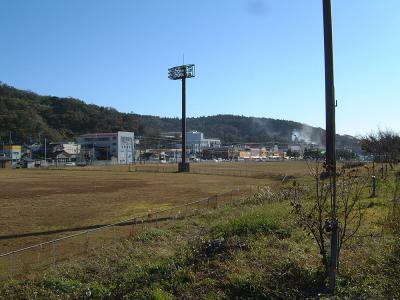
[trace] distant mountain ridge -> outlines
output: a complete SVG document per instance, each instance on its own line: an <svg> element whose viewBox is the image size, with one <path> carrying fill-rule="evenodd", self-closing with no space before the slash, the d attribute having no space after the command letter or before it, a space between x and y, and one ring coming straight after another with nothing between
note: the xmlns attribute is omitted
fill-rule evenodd
<svg viewBox="0 0 400 300"><path fill-rule="evenodd" d="M46 136L49 140L58 141L70 139L82 134L92 132L114 132L119 130L132 131L137 135L156 136L161 132L180 131L180 118L169 118L129 113L122 113L110 107L104 107L86 103L78 99L39 95L33 92L20 90L5 84L0 84L0 142L8 142L10 131L13 142L18 143L26 143L38 141L39 136ZM206 137L220 138L223 143L258 142L272 141L289 143L294 137L321 145L325 144L325 133L323 129L292 121L229 115L215 115L215 116L188 118L187 122L188 130L196 130L204 132ZM337 148L347 147L358 148L358 140L352 136L344 135L337 135Z"/></svg>

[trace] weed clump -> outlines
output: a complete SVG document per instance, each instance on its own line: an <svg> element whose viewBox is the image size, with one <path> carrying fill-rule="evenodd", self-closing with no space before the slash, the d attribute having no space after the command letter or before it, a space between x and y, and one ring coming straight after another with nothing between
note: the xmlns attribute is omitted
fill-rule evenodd
<svg viewBox="0 0 400 300"><path fill-rule="evenodd" d="M260 233L261 234L275 234L282 238L286 238L290 236L291 232L291 225L286 218L289 213L289 208L283 204L276 203L276 204L268 206L268 209L259 209L245 213L241 216L232 219L216 228L216 231L219 235L228 237L236 235L241 236Z"/></svg>

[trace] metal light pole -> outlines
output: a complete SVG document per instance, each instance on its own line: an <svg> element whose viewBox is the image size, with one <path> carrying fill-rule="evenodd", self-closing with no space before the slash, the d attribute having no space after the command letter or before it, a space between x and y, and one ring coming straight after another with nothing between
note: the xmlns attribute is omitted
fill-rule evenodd
<svg viewBox="0 0 400 300"><path fill-rule="evenodd" d="M332 23L331 0L323 0L324 41L325 59L325 85L326 107L326 170L328 173L330 179L331 195L331 235L329 277L329 288L331 293L334 293L336 285L336 277L338 262L339 224L337 217L336 188L336 141L335 136L336 132L335 127L335 98L334 81L333 58Z"/></svg>
<svg viewBox="0 0 400 300"><path fill-rule="evenodd" d="M182 79L182 126L181 124L182 130L182 159L179 165L179 172L189 172L189 164L186 160L186 78L190 78L195 77L195 64L190 64L188 65L184 65L171 68L168 71L168 78L173 80L177 80Z"/></svg>
<svg viewBox="0 0 400 300"><path fill-rule="evenodd" d="M181 120L182 138L182 143L181 147L182 155L181 165L179 167L179 171L182 172L189 172L189 163L186 162L186 77L182 77L182 116Z"/></svg>
<svg viewBox="0 0 400 300"><path fill-rule="evenodd" d="M47 139L45 136L44 143L44 153L45 151L44 155L45 161L45 165L47 168Z"/></svg>

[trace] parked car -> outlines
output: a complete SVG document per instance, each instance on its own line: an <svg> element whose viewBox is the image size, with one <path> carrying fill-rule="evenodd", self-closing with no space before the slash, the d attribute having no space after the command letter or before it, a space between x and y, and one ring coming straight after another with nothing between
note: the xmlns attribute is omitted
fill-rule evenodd
<svg viewBox="0 0 400 300"><path fill-rule="evenodd" d="M12 165L13 170L14 169L19 169L23 167L23 166L24 165L19 162L18 162Z"/></svg>
<svg viewBox="0 0 400 300"><path fill-rule="evenodd" d="M67 167L71 167L76 166L76 163L74 162L66 162L65 165Z"/></svg>

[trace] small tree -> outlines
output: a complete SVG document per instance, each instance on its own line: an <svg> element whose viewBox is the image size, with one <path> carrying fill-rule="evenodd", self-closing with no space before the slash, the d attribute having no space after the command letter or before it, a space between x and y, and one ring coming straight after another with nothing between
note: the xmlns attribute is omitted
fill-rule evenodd
<svg viewBox="0 0 400 300"><path fill-rule="evenodd" d="M298 223L308 234L312 236L318 246L322 264L326 278L329 273L329 254L328 247L331 234L331 190L329 180L320 163L316 161L315 167L310 169L310 173L314 180L314 188L310 189L308 194L296 193L297 197L293 197L291 204ZM339 254L343 247L357 232L361 226L362 218L362 213L360 203L362 193L367 181L365 177L361 176L357 168L349 170L343 169L337 175L337 215L340 223L339 242ZM299 185L295 184L293 188L298 189Z"/></svg>
<svg viewBox="0 0 400 300"><path fill-rule="evenodd" d="M336 158L340 160L349 160L354 159L356 158L356 154L350 150L346 149L337 149L336 152Z"/></svg>
<svg viewBox="0 0 400 300"><path fill-rule="evenodd" d="M304 159L315 160L320 160L324 158L325 156L325 155L321 150L317 149L312 149L306 148L304 151L303 157Z"/></svg>
<svg viewBox="0 0 400 300"><path fill-rule="evenodd" d="M400 171L396 171L394 175L395 175L393 180L392 189L393 196L392 201L392 208L389 212L388 221L389 221L389 225L394 233L398 235L400 235Z"/></svg>

